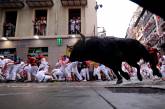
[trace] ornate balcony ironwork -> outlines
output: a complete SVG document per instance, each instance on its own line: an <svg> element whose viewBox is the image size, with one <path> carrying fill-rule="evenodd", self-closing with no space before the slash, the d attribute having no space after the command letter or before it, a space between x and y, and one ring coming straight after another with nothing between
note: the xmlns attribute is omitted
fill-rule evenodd
<svg viewBox="0 0 165 109"><path fill-rule="evenodd" d="M0 0L0 8L4 9L5 7L5 9L18 8L23 8L24 6L23 0Z"/></svg>
<svg viewBox="0 0 165 109"><path fill-rule="evenodd" d="M27 5L30 7L52 7L54 4L52 0L26 0Z"/></svg>
<svg viewBox="0 0 165 109"><path fill-rule="evenodd" d="M87 0L61 0L62 6L86 6L87 4Z"/></svg>

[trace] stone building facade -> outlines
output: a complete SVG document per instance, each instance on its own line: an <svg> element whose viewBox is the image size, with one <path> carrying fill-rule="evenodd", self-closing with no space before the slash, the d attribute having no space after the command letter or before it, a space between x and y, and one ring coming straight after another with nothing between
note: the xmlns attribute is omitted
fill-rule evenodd
<svg viewBox="0 0 165 109"><path fill-rule="evenodd" d="M133 24L129 26L127 32L127 37L134 38L140 41L145 44L146 43L148 42L152 44L152 46L155 46L156 47L160 45L165 42L164 38L164 34L163 36L164 32L163 27L162 25L164 24L164 20L158 16L140 7L138 7L136 12L134 14L132 18L133 19L134 19L136 20L132 20L135 22L131 22L133 21L131 20L130 24ZM136 19L135 18L134 16L136 16Z"/></svg>
<svg viewBox="0 0 165 109"><path fill-rule="evenodd" d="M80 36L77 32L71 32L71 21L79 21L78 25L79 31L86 36L93 36L97 34L97 19L95 7L96 3L96 0L19 0L15 1L11 0L0 0L0 55L11 55L15 49L17 53L23 60L26 60L26 55L30 53L35 55L40 52L43 52L44 55L48 56L48 60L50 65L54 65L57 61L60 56L66 54L67 48L71 46L78 40ZM59 38L61 39L61 44L56 40Z"/></svg>

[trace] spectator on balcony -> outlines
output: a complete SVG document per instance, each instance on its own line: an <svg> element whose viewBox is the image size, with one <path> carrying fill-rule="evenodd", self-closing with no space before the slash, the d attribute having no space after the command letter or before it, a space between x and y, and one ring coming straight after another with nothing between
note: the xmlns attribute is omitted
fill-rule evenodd
<svg viewBox="0 0 165 109"><path fill-rule="evenodd" d="M75 34L75 30L76 20L74 16L71 20L70 18L70 32L71 34Z"/></svg>
<svg viewBox="0 0 165 109"><path fill-rule="evenodd" d="M32 20L34 31L35 36L37 32L36 24L37 20L37 19L36 17L35 20Z"/></svg>
<svg viewBox="0 0 165 109"><path fill-rule="evenodd" d="M41 17L40 26L40 35L44 35L45 37L46 33L46 25L47 21L46 23L46 17Z"/></svg>
<svg viewBox="0 0 165 109"><path fill-rule="evenodd" d="M8 22L4 24L4 28L5 34L4 32L5 37L7 37L14 36L15 30L15 26L10 22Z"/></svg>
<svg viewBox="0 0 165 109"><path fill-rule="evenodd" d="M80 31L80 26L81 22L80 17L76 17L78 18L75 20L76 25L75 23L76 33L77 35L78 32L76 31Z"/></svg>
<svg viewBox="0 0 165 109"><path fill-rule="evenodd" d="M36 19L31 22L33 22L34 30L34 35L39 35L40 20L38 18L34 18Z"/></svg>

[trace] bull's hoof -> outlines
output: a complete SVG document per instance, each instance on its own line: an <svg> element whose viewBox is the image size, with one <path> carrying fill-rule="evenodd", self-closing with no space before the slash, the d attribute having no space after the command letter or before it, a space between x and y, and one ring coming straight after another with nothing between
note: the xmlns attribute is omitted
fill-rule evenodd
<svg viewBox="0 0 165 109"><path fill-rule="evenodd" d="M163 77L161 73L158 74L160 74L159 77Z"/></svg>
<svg viewBox="0 0 165 109"><path fill-rule="evenodd" d="M160 73L156 73L152 75L155 75L161 78L162 76L162 74Z"/></svg>
<svg viewBox="0 0 165 109"><path fill-rule="evenodd" d="M130 77L128 73L123 73L122 75L126 80L130 80Z"/></svg>
<svg viewBox="0 0 165 109"><path fill-rule="evenodd" d="M143 80L141 74L138 74L137 76L139 81L142 81Z"/></svg>
<svg viewBox="0 0 165 109"><path fill-rule="evenodd" d="M123 81L121 78L121 80L117 80L116 84L120 84L124 82Z"/></svg>
<svg viewBox="0 0 165 109"><path fill-rule="evenodd" d="M162 75L158 69L157 68L153 70L153 74L155 77L155 75L159 77L162 77Z"/></svg>

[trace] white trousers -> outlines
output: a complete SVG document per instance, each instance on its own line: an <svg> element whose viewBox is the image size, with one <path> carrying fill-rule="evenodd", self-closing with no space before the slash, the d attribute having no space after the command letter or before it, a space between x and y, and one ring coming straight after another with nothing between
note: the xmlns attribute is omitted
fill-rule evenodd
<svg viewBox="0 0 165 109"><path fill-rule="evenodd" d="M6 79L11 80L16 80L16 77L18 70L20 66L19 64L14 64L11 68L10 72L9 73L9 77Z"/></svg>
<svg viewBox="0 0 165 109"><path fill-rule="evenodd" d="M64 72L63 72L59 69L53 69L52 71L52 75L53 75L55 80L62 80L62 79L64 76ZM58 75L58 79L57 77Z"/></svg>
<svg viewBox="0 0 165 109"><path fill-rule="evenodd" d="M101 77L100 70L99 70L96 68L94 68L94 71L93 76L97 76L99 81L100 79L101 81Z"/></svg>
<svg viewBox="0 0 165 109"><path fill-rule="evenodd" d="M83 68L82 70L81 68L80 74L84 79L85 80L89 80L89 75L88 68Z"/></svg>

